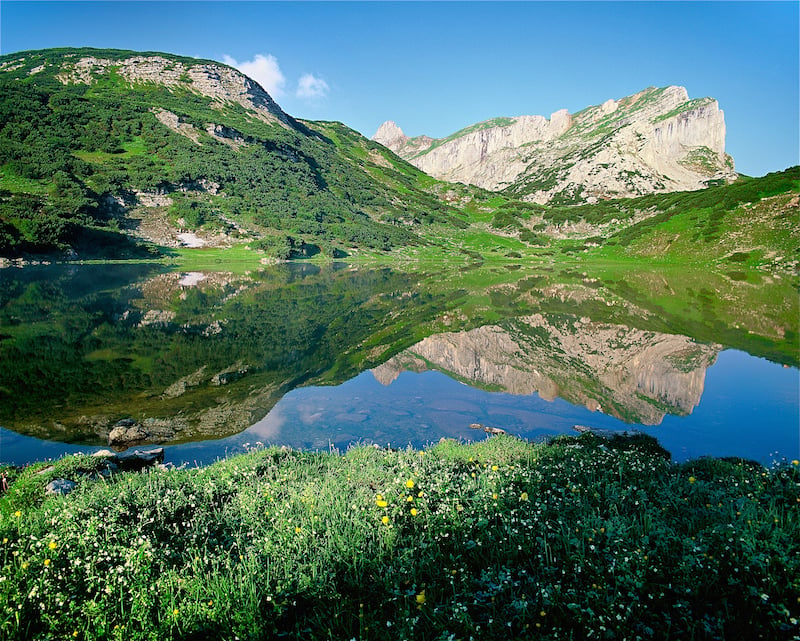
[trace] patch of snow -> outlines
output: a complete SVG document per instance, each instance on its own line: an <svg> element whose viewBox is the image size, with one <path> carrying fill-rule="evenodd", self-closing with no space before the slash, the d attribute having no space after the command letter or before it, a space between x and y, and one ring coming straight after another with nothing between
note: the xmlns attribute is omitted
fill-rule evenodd
<svg viewBox="0 0 800 641"><path fill-rule="evenodd" d="M181 278L178 284L182 286L191 287L195 286L199 283L207 278L206 274L199 272L188 272Z"/></svg>
<svg viewBox="0 0 800 641"><path fill-rule="evenodd" d="M199 237L193 233L187 232L178 234L178 238L180 239L182 246L193 248L198 248L202 247L206 244L204 240Z"/></svg>

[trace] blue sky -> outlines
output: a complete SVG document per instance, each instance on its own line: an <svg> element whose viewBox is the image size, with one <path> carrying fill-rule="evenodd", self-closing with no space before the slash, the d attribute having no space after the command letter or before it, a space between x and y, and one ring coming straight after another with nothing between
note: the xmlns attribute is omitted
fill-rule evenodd
<svg viewBox="0 0 800 641"><path fill-rule="evenodd" d="M261 81L288 113L301 118L338 120L370 137L387 118L396 121L408 135L445 136L467 125L496 116L546 115L564 107L573 113L589 105L632 94L648 86L685 85L691 97L714 96L726 114L727 148L740 172L756 176L798 164L800 57L798 40L799 2L399 2L37 2L0 0L0 53L59 46L88 46L171 52L234 63Z"/></svg>

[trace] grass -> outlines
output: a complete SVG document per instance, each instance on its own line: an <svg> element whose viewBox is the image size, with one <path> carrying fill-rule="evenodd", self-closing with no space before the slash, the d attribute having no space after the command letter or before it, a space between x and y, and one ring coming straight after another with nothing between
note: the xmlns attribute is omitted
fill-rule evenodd
<svg viewBox="0 0 800 641"><path fill-rule="evenodd" d="M343 454L261 449L200 469L120 474L92 480L100 464L90 457L67 457L40 475L42 464L11 474L11 488L0 502L0 525L3 589L0 593L0 635L7 639L268 639L590 639L790 639L800 631L799 473L796 461L769 469L744 461L699 460L679 465L670 463L651 438L607 442L586 435L533 445L508 437L495 437L471 446L446 441L425 450L386 451L360 445ZM75 478L79 488L67 497L44 498L42 486L57 475Z"/></svg>

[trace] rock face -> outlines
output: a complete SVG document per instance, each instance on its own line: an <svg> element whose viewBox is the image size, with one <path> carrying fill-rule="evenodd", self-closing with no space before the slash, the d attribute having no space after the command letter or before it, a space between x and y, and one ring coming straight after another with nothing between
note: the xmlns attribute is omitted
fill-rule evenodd
<svg viewBox="0 0 800 641"><path fill-rule="evenodd" d="M267 122L277 122L288 127L293 127L292 119L286 114L260 85L237 70L220 63L203 62L191 63L168 59L157 55L133 55L123 60L113 60L91 56L76 56L74 60L64 65L57 77L65 84L76 83L93 84L99 75L106 74L111 67L124 81L133 84L155 83L170 87L180 87L212 98L222 106L227 102L235 102L249 110L254 110L256 116Z"/></svg>
<svg viewBox="0 0 800 641"><path fill-rule="evenodd" d="M561 398L594 411L601 411L626 421L650 425L660 424L666 414L689 415L699 402L703 391L706 368L715 361L719 348L695 343L687 337L631 329L618 325L591 322L587 319L562 320L555 324L539 314L517 319L502 326L486 326L470 331L430 336L371 371L379 382L387 385L404 370L420 371L436 369L482 386L522 395L537 393L546 400Z"/></svg>
<svg viewBox="0 0 800 641"><path fill-rule="evenodd" d="M372 137L430 175L443 180L468 183L533 202L574 203L660 192L701 189L713 181L734 179L733 159L725 153L725 117L715 100L708 98L690 100L684 87L672 87L650 88L631 96L590 107L571 115L565 110L554 112L549 119L539 116L522 116L514 118L497 118L470 126L443 139L434 139L424 136L408 138L394 122L385 122Z"/></svg>

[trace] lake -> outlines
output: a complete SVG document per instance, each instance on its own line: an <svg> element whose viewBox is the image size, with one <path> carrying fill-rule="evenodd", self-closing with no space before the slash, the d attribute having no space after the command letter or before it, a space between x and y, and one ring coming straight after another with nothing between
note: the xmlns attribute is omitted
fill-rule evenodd
<svg viewBox="0 0 800 641"><path fill-rule="evenodd" d="M283 264L239 274L221 271L175 272L158 265L31 266L0 269L0 462L17 464L105 447L117 423L135 427L138 440L118 443L117 447L163 445L170 463L202 464L262 444L314 449L343 448L358 441L393 447L420 446L446 438L474 440L490 437L479 425L493 427L532 441L574 432L574 425L621 431L638 429L654 436L679 460L707 455L744 457L766 463L800 457L797 291L788 280L764 275L673 268L647 269L575 263L565 268L551 265L442 265L408 268Z"/></svg>

